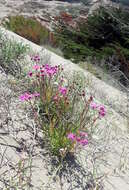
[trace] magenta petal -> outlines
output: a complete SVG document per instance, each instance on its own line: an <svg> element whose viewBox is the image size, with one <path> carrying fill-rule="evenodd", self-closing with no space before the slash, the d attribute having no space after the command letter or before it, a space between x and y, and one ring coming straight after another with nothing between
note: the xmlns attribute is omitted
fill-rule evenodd
<svg viewBox="0 0 129 190"><path fill-rule="evenodd" d="M76 135L72 133L71 133L69 133L67 137L69 139L73 141L74 139L75 141Z"/></svg>
<svg viewBox="0 0 129 190"><path fill-rule="evenodd" d="M88 144L88 140L86 139L84 139L80 141L80 143L83 147L84 146Z"/></svg>

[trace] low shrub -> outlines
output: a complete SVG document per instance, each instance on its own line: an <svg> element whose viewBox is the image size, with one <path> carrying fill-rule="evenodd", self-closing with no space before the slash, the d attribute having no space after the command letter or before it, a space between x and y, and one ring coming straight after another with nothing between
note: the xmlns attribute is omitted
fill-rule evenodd
<svg viewBox="0 0 129 190"><path fill-rule="evenodd" d="M42 26L40 22L33 18L25 18L24 16L20 16L18 15L16 16L11 16L7 19L10 19L4 23L4 26L8 29L27 39L31 41L40 45L41 44L48 42L49 38L49 30L44 26Z"/></svg>
<svg viewBox="0 0 129 190"><path fill-rule="evenodd" d="M103 59L104 60L106 65L107 60L113 56L117 57L118 61L118 65L119 69L129 78L129 69L128 71L129 63L128 65L129 59L128 53L129 51L129 15L128 11L120 9L114 8L110 8L100 7L100 8L96 10L93 14L88 16L88 18L87 18L81 22L77 23L77 27L73 28L67 25L64 25L63 22L59 23L60 27L56 29L57 33L58 42L63 52L65 57L69 59L73 59L75 63L78 63L82 61L86 61L90 56L92 62L94 62L94 57L97 61L99 65ZM123 68L123 64L126 65L127 71ZM119 61L121 57L125 58L121 61Z"/></svg>
<svg viewBox="0 0 129 190"><path fill-rule="evenodd" d="M15 40L9 39L6 38L6 35L2 34L1 36L0 43L0 65L6 73L9 73L15 76L21 75L22 65L20 63L21 59L23 59L25 55L29 50L29 47L25 45L21 42L16 42Z"/></svg>
<svg viewBox="0 0 129 190"><path fill-rule="evenodd" d="M97 120L105 116L106 111L103 105L99 105L94 102L92 96L88 98L84 90L80 80L78 80L78 77L70 81L65 79L62 67L58 66L51 66L47 64L43 65L39 65L40 57L36 55L32 59L35 63L32 70L27 74L33 82L35 89L33 92L26 92L20 96L20 100L23 101L31 102L32 108L36 115L36 119L40 120L41 126L46 138L46 142L48 143L51 152L59 157L63 158L70 153L74 153L78 147L82 147L87 145L90 138L94 130L95 125ZM38 109L36 113L36 106L38 101Z"/></svg>

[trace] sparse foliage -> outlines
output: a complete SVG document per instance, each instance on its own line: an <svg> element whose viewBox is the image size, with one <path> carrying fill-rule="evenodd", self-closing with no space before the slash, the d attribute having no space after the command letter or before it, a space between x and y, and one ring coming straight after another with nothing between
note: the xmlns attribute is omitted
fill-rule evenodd
<svg viewBox="0 0 129 190"><path fill-rule="evenodd" d="M49 38L49 30L44 26L42 26L40 22L33 18L25 18L24 16L20 16L18 15L16 16L10 16L8 21L4 22L4 26L8 29L18 34L23 37L28 39L29 40L38 44L43 44L47 42L48 42Z"/></svg>
<svg viewBox="0 0 129 190"><path fill-rule="evenodd" d="M16 76L17 74L17 76L21 74L22 66L21 64L20 66L20 61L23 57L24 59L25 54L28 52L29 48L29 47L25 45L21 42L16 42L15 40L9 39L7 40L5 35L3 34L1 35L0 44L0 65L4 70L7 73L9 73Z"/></svg>

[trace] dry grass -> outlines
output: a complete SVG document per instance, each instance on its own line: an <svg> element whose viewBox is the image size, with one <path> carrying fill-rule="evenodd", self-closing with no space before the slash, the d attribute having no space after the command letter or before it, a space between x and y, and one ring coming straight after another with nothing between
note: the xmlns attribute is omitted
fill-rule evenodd
<svg viewBox="0 0 129 190"><path fill-rule="evenodd" d="M12 31L29 40L35 43L40 44L46 43L49 39L49 30L44 26L42 26L40 22L33 18L25 18L24 16L20 16L16 15L18 16L11 16L7 19L9 20L5 22L4 25L6 28Z"/></svg>

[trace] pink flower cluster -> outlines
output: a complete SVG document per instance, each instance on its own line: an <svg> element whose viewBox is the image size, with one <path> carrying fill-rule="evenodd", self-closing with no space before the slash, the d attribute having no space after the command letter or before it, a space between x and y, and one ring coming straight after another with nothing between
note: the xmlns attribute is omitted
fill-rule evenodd
<svg viewBox="0 0 129 190"><path fill-rule="evenodd" d="M52 77L53 76L58 73L58 69L59 71L58 66L51 66L47 64L41 66L37 64L35 64L32 68L36 71L40 72L36 75L36 76L40 77L41 75L41 77L46 76ZM31 70L28 74L30 78L31 76L32 78L33 73Z"/></svg>
<svg viewBox="0 0 129 190"><path fill-rule="evenodd" d="M93 110L97 110L99 114L100 117L104 117L106 114L106 110L104 106L105 105L99 105L94 102L91 102L90 106Z"/></svg>
<svg viewBox="0 0 129 190"><path fill-rule="evenodd" d="M34 71L35 70L39 70L40 69L40 65L36 64L33 66Z"/></svg>
<svg viewBox="0 0 129 190"><path fill-rule="evenodd" d="M73 142L74 142L74 141L83 146L87 145L88 144L88 140L85 138L88 137L87 133L83 132L80 132L78 136L73 133L69 133L67 137L67 138Z"/></svg>
<svg viewBox="0 0 129 190"><path fill-rule="evenodd" d="M31 60L35 62L39 62L40 60L40 56L38 55L33 55L35 56L31 56Z"/></svg>
<svg viewBox="0 0 129 190"><path fill-rule="evenodd" d="M21 101L26 101L30 100L35 97L39 97L40 95L40 94L36 92L32 94L28 93L25 93L23 94L19 97Z"/></svg>
<svg viewBox="0 0 129 190"><path fill-rule="evenodd" d="M64 97L67 93L67 88L65 87L61 87L60 85L59 90L59 91Z"/></svg>
<svg viewBox="0 0 129 190"><path fill-rule="evenodd" d="M58 70L58 66L51 66L47 64L42 66L44 67L43 68L45 69L43 69L46 74L51 77L56 74L57 74ZM42 73L42 70L41 71Z"/></svg>

